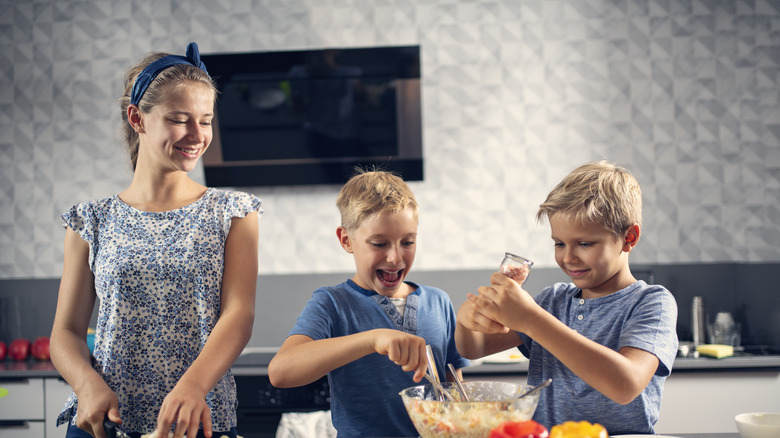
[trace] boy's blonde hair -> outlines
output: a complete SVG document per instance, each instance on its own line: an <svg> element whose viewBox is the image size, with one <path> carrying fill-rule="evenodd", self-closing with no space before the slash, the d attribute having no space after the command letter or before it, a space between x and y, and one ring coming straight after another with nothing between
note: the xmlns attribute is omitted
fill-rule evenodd
<svg viewBox="0 0 780 438"><path fill-rule="evenodd" d="M599 224L619 238L634 224L641 225L642 215L642 197L639 183L626 168L604 161L586 163L571 172L549 193L545 202L541 204L536 216L539 221L544 217L549 218L557 214L562 214L580 224Z"/></svg>
<svg viewBox="0 0 780 438"><path fill-rule="evenodd" d="M379 213L389 212L393 213L402 211L408 208L412 208L415 218L417 218L418 205L413 193L407 184L398 176L391 172L373 169L369 170L357 168L356 173L342 188L339 193L336 204L341 214L341 226L350 231L357 229L365 220Z"/></svg>

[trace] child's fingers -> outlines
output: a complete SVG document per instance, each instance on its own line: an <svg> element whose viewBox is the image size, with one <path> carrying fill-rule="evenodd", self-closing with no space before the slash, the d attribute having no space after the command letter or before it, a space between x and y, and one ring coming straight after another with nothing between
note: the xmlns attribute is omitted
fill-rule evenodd
<svg viewBox="0 0 780 438"><path fill-rule="evenodd" d="M485 315L492 319L494 315L498 310L498 303L491 298L486 296L480 295L469 299L475 306L474 311Z"/></svg>
<svg viewBox="0 0 780 438"><path fill-rule="evenodd" d="M427 361L425 360L421 360L420 362L419 360L414 376L414 380L417 382L421 381L427 372Z"/></svg>
<svg viewBox="0 0 780 438"><path fill-rule="evenodd" d="M416 344L416 348L411 349L409 362L403 367L404 371L410 371L414 370L413 380L418 383L424 376L427 371L427 359L424 342Z"/></svg>
<svg viewBox="0 0 780 438"><path fill-rule="evenodd" d="M397 364L400 364L400 349L399 345L395 342L389 341L387 344L386 351L385 353L390 360Z"/></svg>
<svg viewBox="0 0 780 438"><path fill-rule="evenodd" d="M491 327L493 320L490 315L488 308L492 304L489 300L485 300L481 297L472 295L468 297L468 301L471 303L471 307L461 311L459 315L459 320L466 328L477 331L486 333Z"/></svg>
<svg viewBox="0 0 780 438"><path fill-rule="evenodd" d="M495 289L491 286L482 286L478 288L479 297L480 296L488 298L493 298L497 296L498 294L496 289Z"/></svg>
<svg viewBox="0 0 780 438"><path fill-rule="evenodd" d="M491 334L505 334L509 332L510 328L503 325L495 321L491 321L490 326L486 329L486 333Z"/></svg>
<svg viewBox="0 0 780 438"><path fill-rule="evenodd" d="M416 352L417 359L414 364L414 365L409 367L409 369L404 369L405 371L409 371L414 370L413 380L416 382L420 382L424 377L427 372L427 357L425 351L425 347L423 346L421 352L418 348Z"/></svg>
<svg viewBox="0 0 780 438"><path fill-rule="evenodd" d="M484 333L489 334L508 333L508 328L498 322L486 317L482 323L479 326L478 330Z"/></svg>
<svg viewBox="0 0 780 438"><path fill-rule="evenodd" d="M108 419L115 423L120 424L122 424L122 422L118 408L118 407L112 404L112 405L108 411L107 414Z"/></svg>
<svg viewBox="0 0 780 438"><path fill-rule="evenodd" d="M468 294L467 299L473 303L478 304L491 301L489 296L486 294L481 293L479 294Z"/></svg>
<svg viewBox="0 0 780 438"><path fill-rule="evenodd" d="M410 356L409 353L409 348L405 345L396 345L397 351L396 359L395 360L397 364L403 365L409 363Z"/></svg>
<svg viewBox="0 0 780 438"><path fill-rule="evenodd" d="M504 333L508 333L508 328L498 322L492 313L487 309L482 309L479 311L475 311L472 317L472 322L475 326L475 330L489 334Z"/></svg>
<svg viewBox="0 0 780 438"><path fill-rule="evenodd" d="M516 282L512 278L503 273L500 272L496 272L491 275L491 285L496 285L500 286L511 282Z"/></svg>
<svg viewBox="0 0 780 438"><path fill-rule="evenodd" d="M205 409L201 415L201 422L203 426L203 430L204 434L207 438L211 437L213 432L212 427L211 416L210 409Z"/></svg>

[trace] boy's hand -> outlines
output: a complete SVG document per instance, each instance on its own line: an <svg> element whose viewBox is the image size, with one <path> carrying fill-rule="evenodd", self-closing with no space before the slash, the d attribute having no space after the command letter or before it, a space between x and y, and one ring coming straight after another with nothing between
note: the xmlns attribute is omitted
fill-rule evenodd
<svg viewBox="0 0 780 438"><path fill-rule="evenodd" d="M527 317L529 312L539 308L531 296L517 282L498 272L491 275L491 286L479 287L479 296L470 296L468 301L474 304L477 312L481 313L485 317L505 327L521 332L526 332L526 326L529 320Z"/></svg>
<svg viewBox="0 0 780 438"><path fill-rule="evenodd" d="M505 326L492 319L484 313L483 309L495 305L492 301L481 296L468 293L466 301L462 304L457 313L457 322L465 328L469 330L487 334L492 334L507 333L509 329Z"/></svg>
<svg viewBox="0 0 780 438"><path fill-rule="evenodd" d="M426 342L422 337L417 336L396 330L386 329L375 329L373 335L373 347L376 352L386 356L397 365L401 366L404 371L415 371L413 378L414 382L420 382L423 378L427 371Z"/></svg>

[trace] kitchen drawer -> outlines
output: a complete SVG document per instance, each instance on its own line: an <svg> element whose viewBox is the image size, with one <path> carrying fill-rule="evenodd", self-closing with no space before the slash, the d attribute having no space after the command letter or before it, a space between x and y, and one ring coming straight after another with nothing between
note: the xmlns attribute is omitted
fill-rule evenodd
<svg viewBox="0 0 780 438"><path fill-rule="evenodd" d="M6 396L0 399L0 421L15 420L44 420L44 395L43 378L33 378L31 379L9 380L0 380L0 387L5 388L8 392Z"/></svg>
<svg viewBox="0 0 780 438"><path fill-rule="evenodd" d="M41 438L46 436L44 430L44 423L41 421L33 421L15 422L11 424L0 421L0 438Z"/></svg>
<svg viewBox="0 0 780 438"><path fill-rule="evenodd" d="M71 387L62 378L45 378L45 392L46 400L45 404L46 428L46 438L55 438L65 436L66 424L57 427L56 420L66 401L72 391Z"/></svg>

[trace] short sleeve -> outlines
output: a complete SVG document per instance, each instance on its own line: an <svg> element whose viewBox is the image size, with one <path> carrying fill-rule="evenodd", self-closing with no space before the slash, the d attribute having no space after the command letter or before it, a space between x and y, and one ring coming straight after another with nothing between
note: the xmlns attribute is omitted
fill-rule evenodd
<svg viewBox="0 0 780 438"><path fill-rule="evenodd" d="M257 196L243 192L231 192L228 213L233 217L243 217L252 212L256 211L261 215L263 211L261 207L262 201Z"/></svg>
<svg viewBox="0 0 780 438"><path fill-rule="evenodd" d="M242 218L246 216L250 213L256 211L259 215L263 213L261 199L254 195L248 193L237 191L226 191L225 196L226 204L223 227L226 235L229 231L232 218Z"/></svg>
<svg viewBox="0 0 780 438"><path fill-rule="evenodd" d="M70 228L72 229L86 240L85 235L89 236L94 234L93 226L95 222L93 217L92 210L88 204L78 204L73 206L61 215L62 225L63 228Z"/></svg>
<svg viewBox="0 0 780 438"><path fill-rule="evenodd" d="M99 223L96 210L92 203L82 203L73 206L61 215L62 227L66 229L70 228L89 244L90 248L89 259L89 264L92 268L94 257L98 248L98 229Z"/></svg>
<svg viewBox="0 0 780 438"><path fill-rule="evenodd" d="M310 300L306 303L293 328L290 332L288 336L299 334L308 336L315 340L319 340L332 337L331 314L335 312L336 310L327 290L322 287L314 292Z"/></svg>
<svg viewBox="0 0 780 438"><path fill-rule="evenodd" d="M620 338L620 347L629 346L642 349L657 356L660 363L656 374L667 377L671 372L672 366L678 350L678 340L676 331L677 311L676 301L670 292L661 286L649 286L642 299L635 307L631 317L626 324Z"/></svg>

